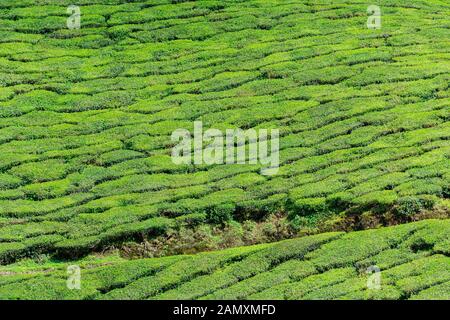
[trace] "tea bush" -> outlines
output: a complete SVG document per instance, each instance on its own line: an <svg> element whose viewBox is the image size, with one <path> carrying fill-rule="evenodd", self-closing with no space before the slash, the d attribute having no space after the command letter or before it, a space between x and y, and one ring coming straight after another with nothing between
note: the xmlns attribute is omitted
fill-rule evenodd
<svg viewBox="0 0 450 320"><path fill-rule="evenodd" d="M9 264L41 254L56 258L74 259L129 242L139 242L166 236L170 230L205 225L211 228L242 223L236 230L250 229L258 236L238 237L235 244L256 239L274 241L294 235L283 216L303 235L338 222L344 231L353 226L393 224L435 215L448 216L449 156L449 78L448 39L449 5L443 1L385 1L382 30L367 30L367 4L344 1L335 4L300 1L213 1L81 0L81 29L67 29L67 1L0 0L0 264ZM173 164L171 133L178 128L193 129L193 122L202 120L205 128L280 129L280 169L275 177L261 174L262 165L237 165ZM416 254L433 250L446 257L448 240L439 235L439 243L412 227L399 228L396 236L373 232L343 236L341 247L334 248L333 241L308 255L315 258L313 267L322 272L351 268L351 264L376 258L387 266L418 258L397 247L411 232L418 236L410 243ZM237 284L254 276L249 265L240 274L219 274L214 278L224 297L256 297L267 289L267 296L325 298L358 297L379 298L398 297L399 291L418 297L435 296L444 290L433 288L427 275L373 294L361 289L359 280L337 283L318 277L317 293L289 291L290 276L274 274L267 283L256 281L245 288L238 286L234 295L218 284ZM153 297L199 275L207 277L213 270L197 269L197 274L183 274L139 293L117 290L117 297ZM30 280L29 287L9 287L12 297L22 297L30 290L36 293L45 287ZM254 264L261 274L292 256L280 257L273 251L274 259ZM64 290L62 278L48 278L54 289L45 297L54 298ZM215 292L200 291L187 287L179 290L181 296L200 298ZM93 285L82 294L91 298L106 291ZM265 222L265 230L250 226ZM431 284L428 293L415 292Z"/></svg>

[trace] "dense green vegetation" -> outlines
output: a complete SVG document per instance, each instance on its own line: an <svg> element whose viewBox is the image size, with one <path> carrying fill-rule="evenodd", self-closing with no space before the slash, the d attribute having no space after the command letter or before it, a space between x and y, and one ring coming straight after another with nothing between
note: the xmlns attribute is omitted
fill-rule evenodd
<svg viewBox="0 0 450 320"><path fill-rule="evenodd" d="M28 260L0 268L0 273L4 275L0 281L0 298L5 299L224 299L450 299L450 220L428 220L399 226L348 233L337 232L321 234L269 244L242 247L208 253L126 261L115 256L89 257L74 262L81 267L81 290L68 290L66 286L67 277L66 268L70 263L50 261L39 263ZM375 265L381 270L381 289L371 289L367 287L368 276L366 269Z"/></svg>
<svg viewBox="0 0 450 320"><path fill-rule="evenodd" d="M349 211L376 213L396 205L399 216L412 214L424 208L431 208L449 197L449 65L448 29L450 6L444 1L382 1L384 21L381 31L366 29L366 3L357 1L316 2L250 1L78 1L82 14L81 30L69 30L66 26L68 0L59 2L19 0L0 2L0 153L0 262L10 262L36 251L80 255L113 242L132 238L144 233L151 236L162 234L174 225L207 222L211 211L222 217L256 220L278 211L287 212L300 228L316 221L317 217ZM171 132L177 128L192 128L193 120L202 120L208 128L279 128L281 133L281 167L278 176L268 177L260 174L258 165L178 166L170 160Z"/></svg>
<svg viewBox="0 0 450 320"><path fill-rule="evenodd" d="M167 237L170 232L176 240L203 228L236 225L237 233L264 228L251 240L233 233L234 242L209 247L213 249L275 240L273 217L284 217L289 225L285 238L320 231L372 227L412 221L436 211L448 217L450 174L450 93L449 2L444 0L378 0L382 10L382 29L370 30L366 28L368 2L358 0L318 1L247 0L203 1L147 0L14 0L0 0L0 265L6 265L28 259L77 259L116 246ZM128 297L132 298L267 297L288 298L367 297L353 263L371 255L326 265L334 259L313 249L327 242L324 249L351 235L324 235L286 242L286 246L299 242L306 246L271 256L276 244L186 257L181 256L141 261L112 261L116 283L96 269L89 273L93 283L79 292L59 292L63 273L47 276L45 284L34 274L15 274L0 278L2 297L37 297L39 291L50 297ZM276 128L280 130L280 170L276 176L262 176L259 165L175 165L171 159L171 133L178 128L192 129L195 120L202 120L205 128ZM390 287L375 297L397 298L446 296L449 278L425 286L429 274L412 274L389 266ZM448 240L436 251L405 252L402 247L387 249L382 242L369 248L389 261L402 258L431 272L448 262ZM67 6L74 4L81 7L81 30L67 29ZM266 256L250 271L241 271L246 260L261 254ZM147 286L145 277L156 277L162 287ZM435 222L426 227L439 230L448 224ZM307 255L314 264L290 259ZM195 252L190 244L182 244L181 252ZM293 290L289 283L304 280L305 284ZM201 285L202 277L218 286ZM224 233L207 230L213 239ZM178 267L192 264L188 274ZM396 229L400 233L417 224ZM317 286L314 292L301 289Z"/></svg>

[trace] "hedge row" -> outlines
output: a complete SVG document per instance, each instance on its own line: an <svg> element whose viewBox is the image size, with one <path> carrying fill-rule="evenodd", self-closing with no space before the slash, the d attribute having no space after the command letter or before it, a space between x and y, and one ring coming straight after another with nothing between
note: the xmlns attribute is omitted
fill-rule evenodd
<svg viewBox="0 0 450 320"><path fill-rule="evenodd" d="M448 283L450 279L449 259L447 255L450 249L450 220L427 220L409 224L372 230L344 233L329 233L289 240L276 243L230 249L216 252L127 261L116 256L88 257L78 261L60 262L45 260L38 262L30 260L0 267L0 272L4 275L0 283L0 297L4 299L209 299L424 299L448 299ZM69 264L79 265L81 269L81 290L69 290L66 286L67 276L66 269ZM381 271L381 290L370 289L366 286L374 266Z"/></svg>

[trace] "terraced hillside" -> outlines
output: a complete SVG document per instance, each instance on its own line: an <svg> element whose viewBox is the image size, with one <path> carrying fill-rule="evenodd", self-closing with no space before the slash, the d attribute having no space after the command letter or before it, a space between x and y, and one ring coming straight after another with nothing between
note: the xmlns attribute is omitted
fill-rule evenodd
<svg viewBox="0 0 450 320"><path fill-rule="evenodd" d="M328 233L275 243L231 249L210 253L126 261L111 257L107 259L77 261L83 268L81 275L81 290L68 290L66 286L66 264L60 263L40 265L25 263L0 268L0 273L7 275L0 278L0 299L7 299L450 299L450 220L429 220L387 228L348 233ZM374 265L381 270L381 287L368 289L367 284L370 275L366 273L367 268Z"/></svg>
<svg viewBox="0 0 450 320"><path fill-rule="evenodd" d="M355 0L323 1L261 1L76 0L81 9L81 29L71 30L65 25L72 0L0 0L0 263L5 265L40 254L73 259L124 242L151 239L184 225L221 224L228 221L263 221L272 214L286 216L299 230L327 221L335 221L352 215L353 219L369 219L389 213L397 221L408 221L425 210L439 210L448 214L450 173L449 112L450 49L449 44L450 2L442 0L376 1L382 10L382 29L372 31L366 27L368 2ZM171 133L178 128L192 129L194 120L202 120L206 128L276 128L280 130L280 169L276 176L263 176L260 165L175 165L171 159ZM202 255L118 263L117 268L131 266L120 283L95 282L80 296L155 297L161 288L138 289L140 281L124 286L142 276L150 276L170 263L189 264L192 259L206 259L214 271L234 261L238 267L245 261L244 257L272 252L278 245L261 246ZM274 271L275 260L306 254L300 246L293 256L277 257L257 270L234 274L233 264L225 271L208 276L227 286L261 272L269 272L271 280L285 282L291 276L278 278L278 270L289 270L291 264L304 264L304 274L292 275L293 281L327 281L328 270L356 289L347 295L360 295L357 272L344 262L335 262L326 252L332 234L279 244L329 242L323 246L325 260L314 266L291 259ZM22 297L28 289L39 288L33 275L10 276L0 282L19 281L2 287L3 297ZM405 261L428 264L431 271L448 262L448 256L427 247L428 257L421 257L422 251L405 254ZM190 293L187 283L171 290L173 283L167 283L162 297L228 296L230 290ZM392 288L385 294L390 297L409 298L408 292L423 289L399 280L406 271L396 266ZM255 290L241 295L250 297L260 291L268 296L293 297L288 286L274 286L274 291ZM447 291L449 278L422 294ZM201 281L181 273L169 281ZM394 260L403 258L403 249L381 248L388 254L400 253ZM61 278L46 277L58 286ZM205 272L194 268L197 277Z"/></svg>

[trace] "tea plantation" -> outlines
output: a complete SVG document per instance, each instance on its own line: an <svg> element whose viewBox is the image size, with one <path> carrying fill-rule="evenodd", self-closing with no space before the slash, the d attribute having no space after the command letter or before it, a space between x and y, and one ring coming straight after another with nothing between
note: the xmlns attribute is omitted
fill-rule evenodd
<svg viewBox="0 0 450 320"><path fill-rule="evenodd" d="M68 290L66 286L66 263L37 264L27 261L6 267L0 267L0 299L7 299L450 299L450 220L426 220L419 222L392 227L347 233L338 232L321 234L270 244L236 248L208 253L126 261L116 257L97 259L91 257L77 262L81 268L81 290ZM379 290L366 287L370 276L366 269L374 264L381 270Z"/></svg>
<svg viewBox="0 0 450 320"><path fill-rule="evenodd" d="M0 0L0 265L0 298L131 298L403 298L449 297L448 220L409 224L391 228L352 233L328 233L281 242L195 255L127 261L109 254L89 261L91 255L132 242L161 237L176 228L250 221L261 223L274 214L287 218L296 230L315 229L328 223L331 230L349 230L345 225L348 218L359 226L367 222L375 227L417 220L419 215L449 217L450 155L450 48L449 44L450 4L448 0L376 0L382 11L381 29L367 29L367 2L359 0L314 1L250 0L191 1L175 0ZM261 175L261 165L177 165L171 160L172 131L182 128L192 131L194 121L202 121L205 128L280 129L280 167L276 176ZM89 265L81 291L63 291L65 273L61 258ZM375 261L382 270L387 286L376 292L364 291L365 279L357 270ZM67 7L76 4L81 10L81 29L69 29ZM40 268L30 259L46 257Z"/></svg>

